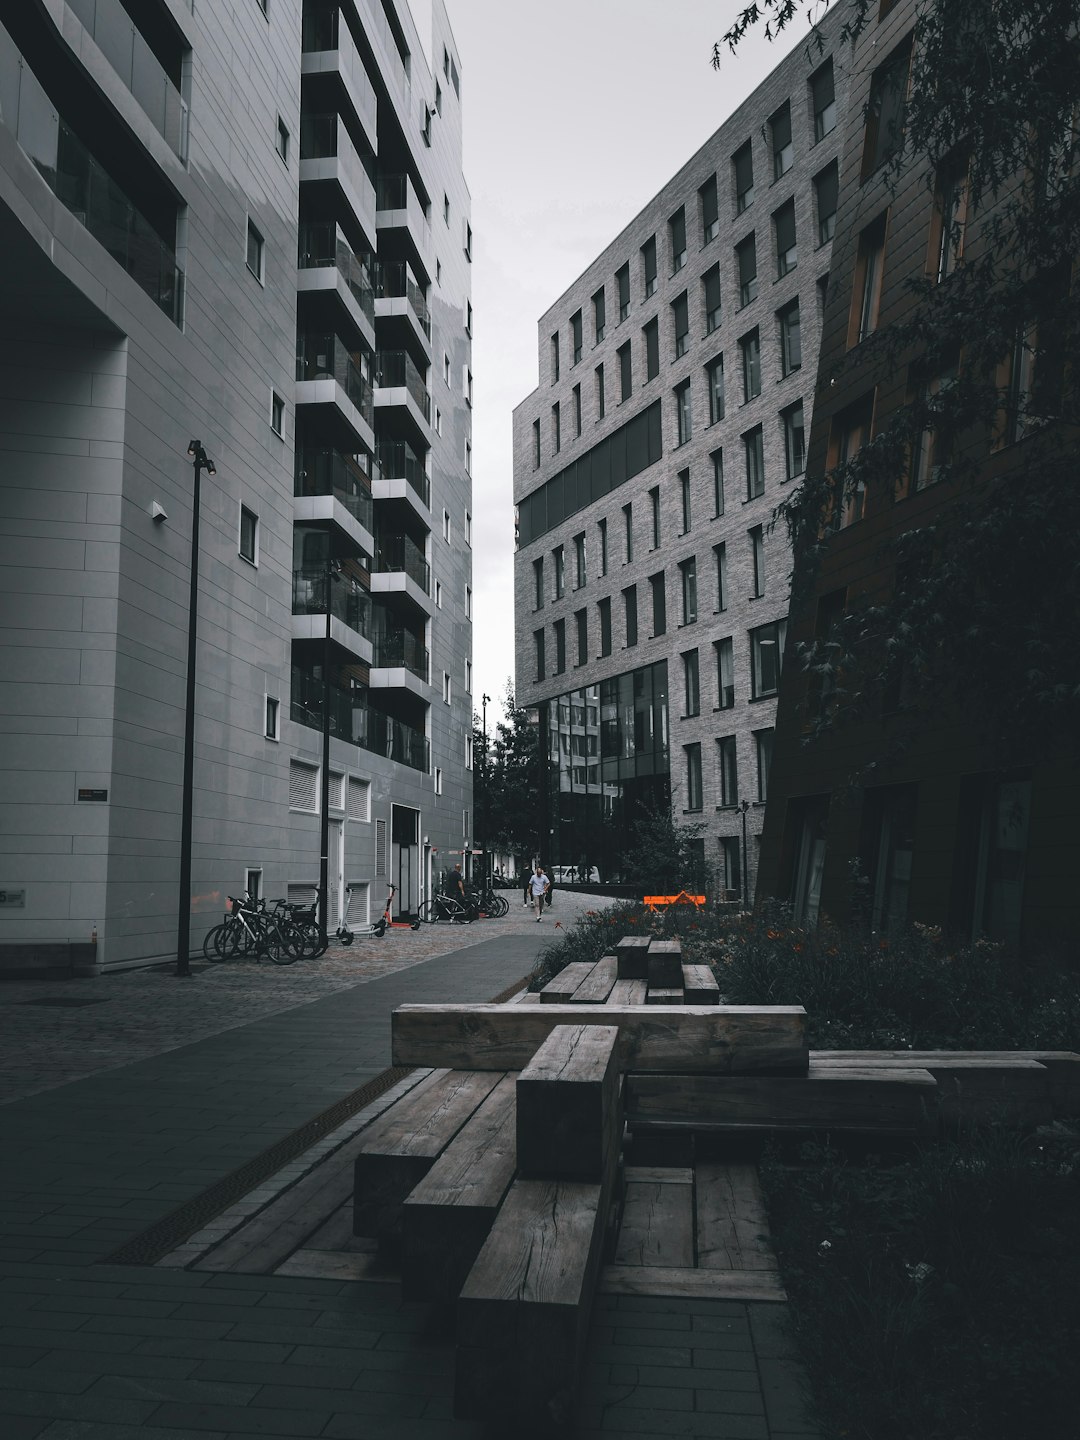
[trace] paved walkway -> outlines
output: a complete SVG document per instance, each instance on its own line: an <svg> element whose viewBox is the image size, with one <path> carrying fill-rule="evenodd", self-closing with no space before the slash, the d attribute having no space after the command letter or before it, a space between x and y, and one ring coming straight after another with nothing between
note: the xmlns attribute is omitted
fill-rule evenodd
<svg viewBox="0 0 1080 1440"><path fill-rule="evenodd" d="M5 1182L0 1203L0 1431L6 1440L231 1440L253 1435L351 1437L368 1440L480 1440L483 1430L451 1419L453 1352L445 1315L400 1301L392 1286L106 1265L102 1258L388 1066L389 1014L396 1005L423 1000L485 1001L527 974L539 950L592 901L562 892L541 928L519 906L501 921L401 932L289 968L237 964L209 967L185 981L159 970L77 981L9 982L0 987L0 1032L6 1105L0 1107L0 1144ZM582 1437L702 1435L758 1440L811 1435L798 1416L797 1379L778 1306L603 1296L598 1304L574 1435ZM82 1006L37 1005L40 1000L94 1000Z"/></svg>

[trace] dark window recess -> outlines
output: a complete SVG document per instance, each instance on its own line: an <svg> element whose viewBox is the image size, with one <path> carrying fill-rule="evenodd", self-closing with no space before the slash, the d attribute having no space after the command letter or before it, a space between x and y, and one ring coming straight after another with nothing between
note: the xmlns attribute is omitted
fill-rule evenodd
<svg viewBox="0 0 1080 1440"><path fill-rule="evenodd" d="M904 118L911 51L910 36L873 72L866 114L862 169L862 180L868 179L902 144L904 133Z"/></svg>
<svg viewBox="0 0 1080 1440"><path fill-rule="evenodd" d="M718 233L719 225L717 182L714 174L699 190L701 212L703 245L715 239Z"/></svg>
<svg viewBox="0 0 1080 1440"><path fill-rule="evenodd" d="M742 213L754 200L754 183L753 164L751 143L747 141L735 154L733 158L736 198L736 213Z"/></svg>
<svg viewBox="0 0 1080 1440"><path fill-rule="evenodd" d="M641 249L643 269L644 298L649 298L655 293L657 286L657 261L655 236L652 236Z"/></svg>
<svg viewBox="0 0 1080 1440"><path fill-rule="evenodd" d="M654 318L644 328L644 335L646 346L646 371L647 381L655 378L659 373L659 348L658 321Z"/></svg>
<svg viewBox="0 0 1080 1440"><path fill-rule="evenodd" d="M815 142L821 141L836 127L836 110L833 65L831 57L815 73L811 78L811 88L814 117L814 134Z"/></svg>
<svg viewBox="0 0 1080 1440"><path fill-rule="evenodd" d="M822 246L834 237L838 190L838 167L835 161L813 179L817 208L818 242Z"/></svg>

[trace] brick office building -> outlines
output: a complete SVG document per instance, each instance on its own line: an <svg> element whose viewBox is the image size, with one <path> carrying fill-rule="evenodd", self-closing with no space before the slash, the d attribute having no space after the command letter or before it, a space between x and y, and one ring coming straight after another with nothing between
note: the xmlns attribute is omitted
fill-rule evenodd
<svg viewBox="0 0 1080 1440"><path fill-rule="evenodd" d="M596 259L539 321L539 387L514 410L514 495L518 511L515 598L518 703L538 709L549 773L539 845L550 864L596 867L604 879L618 877L621 851L642 805L670 807L681 825L701 824L703 856L729 891L754 886L787 613L788 554L784 536L768 528L773 509L801 474L834 225L840 128L847 85L847 49L835 44L842 16L835 10L824 18L820 55L798 46ZM744 833L749 843L749 878L744 873Z"/></svg>
<svg viewBox="0 0 1080 1440"><path fill-rule="evenodd" d="M918 723L909 723L902 685L884 687L875 713L810 739L805 729L808 678L789 652L778 711L758 895L789 899L800 922L849 914L856 874L865 875L871 922L882 930L911 918L942 925L967 938L987 933L1013 942L1074 939L1080 923L1074 879L1080 860L1075 819L1080 803L1080 773L1034 744L1005 763L980 732L979 717L954 702L919 711ZM992 202L968 213L966 165L954 154L928 183L926 157L910 157L896 175L889 172L912 61L914 2L875 8L855 49L843 138L837 224L807 465L807 476L826 476L873 436L886 436L914 395L939 388L947 371L929 372L917 348L897 362L881 343L887 327L912 315L911 279L947 287L959 267L985 255ZM811 594L793 609L788 642L826 638L839 617L889 592L896 581L894 542L901 533L935 525L948 529L976 502L975 484L1032 482L1032 444L1076 447L1075 426L1044 425L1039 434L1022 418L1040 362L1022 329L1005 349L997 372L1002 406L994 422L977 424L955 443L974 464L974 476L957 469L937 479L937 437L929 431L910 446L902 476L834 500L828 539ZM1037 594L1016 594L1017 606L1039 606ZM890 141L889 115L899 123Z"/></svg>

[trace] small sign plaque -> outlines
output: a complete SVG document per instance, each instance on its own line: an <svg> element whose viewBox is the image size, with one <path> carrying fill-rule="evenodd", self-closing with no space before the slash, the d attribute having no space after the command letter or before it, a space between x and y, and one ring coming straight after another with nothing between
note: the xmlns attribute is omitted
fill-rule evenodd
<svg viewBox="0 0 1080 1440"><path fill-rule="evenodd" d="M25 908L25 888L0 888L0 908Z"/></svg>
<svg viewBox="0 0 1080 1440"><path fill-rule="evenodd" d="M79 788L77 798L79 802L105 802L108 798L108 789L86 788Z"/></svg>

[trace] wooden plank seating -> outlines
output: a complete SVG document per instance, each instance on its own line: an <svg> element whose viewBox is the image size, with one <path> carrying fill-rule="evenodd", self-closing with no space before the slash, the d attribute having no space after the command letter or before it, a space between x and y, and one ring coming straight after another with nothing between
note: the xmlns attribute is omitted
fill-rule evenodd
<svg viewBox="0 0 1080 1440"><path fill-rule="evenodd" d="M578 985L571 998L573 1004L591 1004L602 1005L607 1002L617 981L617 958L613 955L602 957Z"/></svg>
<svg viewBox="0 0 1080 1440"><path fill-rule="evenodd" d="M617 1058L618 1027L602 1025L565 1025L554 1028L517 1079L517 1166L521 1176L602 1181L608 1156L620 1145L622 1125L620 1098L621 1087Z"/></svg>
<svg viewBox="0 0 1080 1440"><path fill-rule="evenodd" d="M644 1005L646 1002L648 985L646 980L617 979L608 998L607 1004L614 1006L621 1006Z"/></svg>
<svg viewBox="0 0 1080 1440"><path fill-rule="evenodd" d="M683 989L681 985L677 988L657 988L650 983L645 1001L647 1005L659 1005L670 1006L683 1004L685 998Z"/></svg>
<svg viewBox="0 0 1080 1440"><path fill-rule="evenodd" d="M650 988L683 990L681 943L677 940L652 940L649 946L647 958L647 977Z"/></svg>
<svg viewBox="0 0 1080 1440"><path fill-rule="evenodd" d="M799 1006L608 1006L602 1012L603 1023L619 1026L619 1065L624 1070L709 1074L768 1072L805 1074L809 1060L805 1037L805 1011ZM458 1005L403 1005L392 1013L392 1052L394 1065L438 1065L460 1070L522 1069L555 1025L593 1023L599 1018L597 1007L550 1003L539 1006Z"/></svg>
<svg viewBox="0 0 1080 1440"><path fill-rule="evenodd" d="M516 1166L516 1073L502 1078L428 1172L405 1199L402 1211L401 1272L403 1299L450 1302L457 1297L512 1182Z"/></svg>
<svg viewBox="0 0 1080 1440"><path fill-rule="evenodd" d="M616 954L618 965L618 979L626 979L648 980L648 954L650 941L648 936L623 936L616 945Z"/></svg>
<svg viewBox="0 0 1080 1440"><path fill-rule="evenodd" d="M569 1002L580 984L584 980L592 973L594 966L592 962L573 962L565 966L563 970L544 986L540 992L541 1000L544 1004Z"/></svg>
<svg viewBox="0 0 1080 1440"><path fill-rule="evenodd" d="M1033 1059L1004 1052L976 1055L954 1052L895 1052L888 1054L867 1051L815 1053L811 1059L810 1073L846 1074L857 1068L888 1074L915 1063L933 1075L938 1084L940 1120L947 1128L965 1124L997 1122L1024 1127L1050 1122L1054 1113L1050 1090L1050 1072L1045 1065Z"/></svg>
<svg viewBox="0 0 1080 1440"><path fill-rule="evenodd" d="M364 1131L354 1164L354 1233L389 1243L398 1237L402 1204L413 1187L425 1176L438 1157L503 1076L489 1070L465 1071L439 1068Z"/></svg>
<svg viewBox="0 0 1080 1440"><path fill-rule="evenodd" d="M683 962L682 967L682 984L684 992L684 1003L688 1005L718 1005L720 1001L718 983L710 967L704 964L691 964Z"/></svg>

